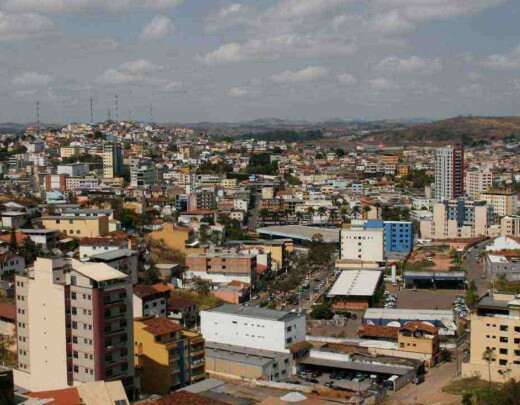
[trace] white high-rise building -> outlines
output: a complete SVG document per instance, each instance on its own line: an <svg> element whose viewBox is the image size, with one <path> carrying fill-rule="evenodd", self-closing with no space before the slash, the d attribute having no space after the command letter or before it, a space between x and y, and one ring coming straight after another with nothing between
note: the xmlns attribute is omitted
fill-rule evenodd
<svg viewBox="0 0 520 405"><path fill-rule="evenodd" d="M456 198L464 196L464 151L461 145L450 146L437 149L435 157L435 199L439 201L456 199Z"/></svg>

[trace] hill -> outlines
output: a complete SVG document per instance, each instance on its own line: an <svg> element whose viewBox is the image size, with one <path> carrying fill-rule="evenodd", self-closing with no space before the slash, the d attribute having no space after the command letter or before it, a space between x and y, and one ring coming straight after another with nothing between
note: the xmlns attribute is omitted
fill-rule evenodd
<svg viewBox="0 0 520 405"><path fill-rule="evenodd" d="M444 120L414 125L397 130L371 132L362 141L372 143L381 143L390 145L415 143L416 144L431 144L433 145L447 143L462 142L467 145L484 144L494 141L499 140L507 141L520 140L520 117L457 117Z"/></svg>

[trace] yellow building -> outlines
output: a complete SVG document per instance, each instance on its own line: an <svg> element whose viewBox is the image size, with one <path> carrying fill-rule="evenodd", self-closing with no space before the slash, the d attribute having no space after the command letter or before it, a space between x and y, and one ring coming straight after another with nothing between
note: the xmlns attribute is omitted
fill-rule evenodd
<svg viewBox="0 0 520 405"><path fill-rule="evenodd" d="M106 236L109 232L109 220L108 216L101 215L103 216L79 216L75 217L71 216L46 216L41 218L42 222L42 226L46 229L56 230L74 238L95 237Z"/></svg>
<svg viewBox="0 0 520 405"><path fill-rule="evenodd" d="M520 379L520 300L511 294L489 293L480 300L471 316L470 362L462 364L462 376L467 377L477 376L485 380L490 379L495 382L504 382L510 379Z"/></svg>
<svg viewBox="0 0 520 405"><path fill-rule="evenodd" d="M480 199L486 201L489 205L493 207L494 213L501 217L506 216L510 216L516 214L517 206L517 195L511 191L490 190L480 194Z"/></svg>
<svg viewBox="0 0 520 405"><path fill-rule="evenodd" d="M419 321L411 321L406 323L399 329L398 338L398 350L400 351L414 353L424 355L424 359L428 366L434 365L438 360L440 344L439 341L438 329L434 326L428 323Z"/></svg>
<svg viewBox="0 0 520 405"><path fill-rule="evenodd" d="M155 317L147 317L134 319L134 360L136 368L140 373L142 391L146 393L166 394L173 390L205 378L204 355L204 342L199 333L184 331L180 325L165 318Z"/></svg>
<svg viewBox="0 0 520 405"><path fill-rule="evenodd" d="M60 154L61 158L67 158L80 155L84 149L78 146L67 146L65 147L61 147L60 150Z"/></svg>
<svg viewBox="0 0 520 405"><path fill-rule="evenodd" d="M190 241L194 241L194 231L190 228L178 226L171 223L164 223L161 230L152 232L147 235L147 238L158 242L162 242L170 249L179 251L186 254L189 247Z"/></svg>

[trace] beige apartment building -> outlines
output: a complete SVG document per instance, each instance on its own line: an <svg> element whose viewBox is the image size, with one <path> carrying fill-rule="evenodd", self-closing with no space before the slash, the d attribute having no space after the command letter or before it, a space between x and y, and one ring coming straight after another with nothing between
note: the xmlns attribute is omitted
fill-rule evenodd
<svg viewBox="0 0 520 405"><path fill-rule="evenodd" d="M465 190L467 195L471 198L476 200L480 199L482 193L485 192L491 188L493 184L493 173L489 170L472 170L466 172L465 183Z"/></svg>
<svg viewBox="0 0 520 405"><path fill-rule="evenodd" d="M453 200L435 203L433 206L433 215L431 219L420 220L420 231L422 239L458 239L473 238L487 235L488 231L488 227L492 224L492 212L487 204L483 201L461 200Z"/></svg>
<svg viewBox="0 0 520 405"><path fill-rule="evenodd" d="M27 269L26 274L16 276L17 339L18 345L18 364L14 374L15 384L30 391L40 391L60 389L86 382L121 380L129 397L133 398L135 393L133 355L132 300L131 283L127 275L101 263L83 263L73 259L51 258L37 258L33 268Z"/></svg>
<svg viewBox="0 0 520 405"><path fill-rule="evenodd" d="M494 382L504 382L510 379L520 379L520 299L510 294L491 293L481 298L471 318L470 362L462 364L462 373L463 377L477 376L485 380L490 379Z"/></svg>
<svg viewBox="0 0 520 405"><path fill-rule="evenodd" d="M501 235L503 236L520 237L520 216L506 216L501 219Z"/></svg>
<svg viewBox="0 0 520 405"><path fill-rule="evenodd" d="M74 238L97 237L106 236L109 232L109 217L104 215L99 216L80 216L76 217L72 216L46 216L41 218L42 222L42 226L46 229L56 230Z"/></svg>
<svg viewBox="0 0 520 405"><path fill-rule="evenodd" d="M229 283L233 281L238 281L253 285L255 285L257 269L257 257L253 254L241 254L222 252L224 253L217 253L195 254L189 255L186 259L186 265L189 269L186 273L187 278L199 277L217 283Z"/></svg>
<svg viewBox="0 0 520 405"><path fill-rule="evenodd" d="M506 216L515 215L517 210L517 199L516 194L511 191L489 191L482 193L480 198L488 203L492 208L493 206L494 213L500 217Z"/></svg>

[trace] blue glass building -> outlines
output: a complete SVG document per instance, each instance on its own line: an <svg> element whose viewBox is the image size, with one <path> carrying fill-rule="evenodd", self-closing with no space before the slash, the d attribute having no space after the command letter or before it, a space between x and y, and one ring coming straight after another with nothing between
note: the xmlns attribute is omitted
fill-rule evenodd
<svg viewBox="0 0 520 405"><path fill-rule="evenodd" d="M407 254L411 252L413 248L414 238L412 221L393 221L369 220L364 223L364 229L377 228L384 228L384 246L385 254L394 253Z"/></svg>

